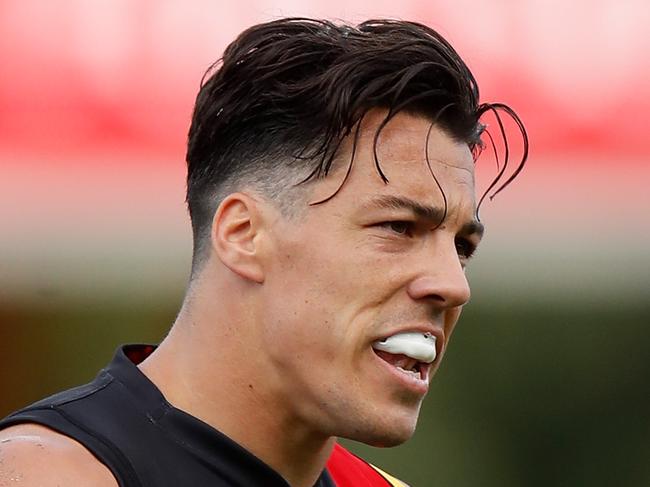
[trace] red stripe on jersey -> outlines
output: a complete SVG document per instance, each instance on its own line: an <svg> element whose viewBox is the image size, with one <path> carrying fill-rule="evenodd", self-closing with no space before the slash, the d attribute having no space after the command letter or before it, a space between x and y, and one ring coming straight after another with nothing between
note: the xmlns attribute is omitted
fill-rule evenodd
<svg viewBox="0 0 650 487"><path fill-rule="evenodd" d="M327 468L337 487L386 487L392 485L383 477L370 465L341 446L337 443L334 447L333 451L327 463Z"/></svg>

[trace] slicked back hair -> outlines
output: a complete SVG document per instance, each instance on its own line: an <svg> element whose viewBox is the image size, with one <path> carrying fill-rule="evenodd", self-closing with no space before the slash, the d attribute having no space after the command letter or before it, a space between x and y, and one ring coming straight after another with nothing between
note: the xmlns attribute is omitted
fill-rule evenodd
<svg viewBox="0 0 650 487"><path fill-rule="evenodd" d="M242 33L226 49L222 58L207 71L198 94L189 133L187 156L187 199L194 237L193 276L207 255L212 221L216 208L227 195L244 187L252 187L276 202L283 213L290 216L296 211L296 199L302 183L328 174L343 138L351 134L357 137L361 119L372 108L384 108L387 114L375 135L375 163L379 176L388 183L376 156L376 142L381 130L395 114L404 111L424 116L456 141L466 143L477 158L482 145L481 137L484 127L479 121L484 112L491 111L496 115L506 149L506 161L487 192L492 191L503 177L508 155L507 141L498 112L503 110L512 117L520 128L524 141L524 155L513 173L493 194L504 188L520 171L526 159L528 144L525 130L516 114L504 104L479 104L479 91L472 73L449 43L431 28L414 22L391 20L370 20L355 26L302 18L288 18L253 26Z"/></svg>

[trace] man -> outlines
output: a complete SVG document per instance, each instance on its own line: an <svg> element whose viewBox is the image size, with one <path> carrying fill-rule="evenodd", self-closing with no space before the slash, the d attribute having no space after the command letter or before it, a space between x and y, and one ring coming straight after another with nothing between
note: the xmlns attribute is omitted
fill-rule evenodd
<svg viewBox="0 0 650 487"><path fill-rule="evenodd" d="M19 478L23 485L190 486L203 485L324 486L404 485L335 444L338 436L384 447L402 443L414 433L420 406L470 292L464 270L483 234L474 193L474 164L480 145L482 113L502 107L517 120L517 116L501 105L479 105L475 79L453 49L436 32L419 24L397 21L371 21L352 27L306 19L285 19L249 28L230 46L199 92L189 135L187 196L194 236L192 274L182 308L168 336L157 346L125 346L91 384L53 396L11 415L1 423L2 481Z"/></svg>

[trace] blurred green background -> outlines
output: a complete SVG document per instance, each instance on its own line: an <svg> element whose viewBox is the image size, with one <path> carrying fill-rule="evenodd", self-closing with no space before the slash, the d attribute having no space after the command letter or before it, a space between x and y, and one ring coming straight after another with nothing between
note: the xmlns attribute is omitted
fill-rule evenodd
<svg viewBox="0 0 650 487"><path fill-rule="evenodd" d="M570 305L539 301L532 304L504 299L496 303L478 298L467 308L424 406L415 438L401 447L382 450L352 443L351 449L415 486L488 486L521 485L532 486L650 486L650 396L648 392L650 334L648 330L649 306L634 300ZM0 320L11 325L0 328L3 346L0 415L60 389L87 381L110 360L117 343L159 341L172 321L181 298L181 289L174 293L152 295L144 302L99 299L63 305L0 308Z"/></svg>

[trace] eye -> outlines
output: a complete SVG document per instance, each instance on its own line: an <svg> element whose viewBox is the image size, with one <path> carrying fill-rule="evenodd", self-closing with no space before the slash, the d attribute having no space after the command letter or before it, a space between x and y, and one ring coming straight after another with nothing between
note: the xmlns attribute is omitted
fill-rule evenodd
<svg viewBox="0 0 650 487"><path fill-rule="evenodd" d="M411 236L413 235L414 227L414 223L407 221L389 221L378 224L378 226L385 228L398 235Z"/></svg>
<svg viewBox="0 0 650 487"><path fill-rule="evenodd" d="M463 259L467 260L471 258L475 253L476 249L476 245L470 241L464 238L457 238L455 242L457 252L459 256Z"/></svg>

